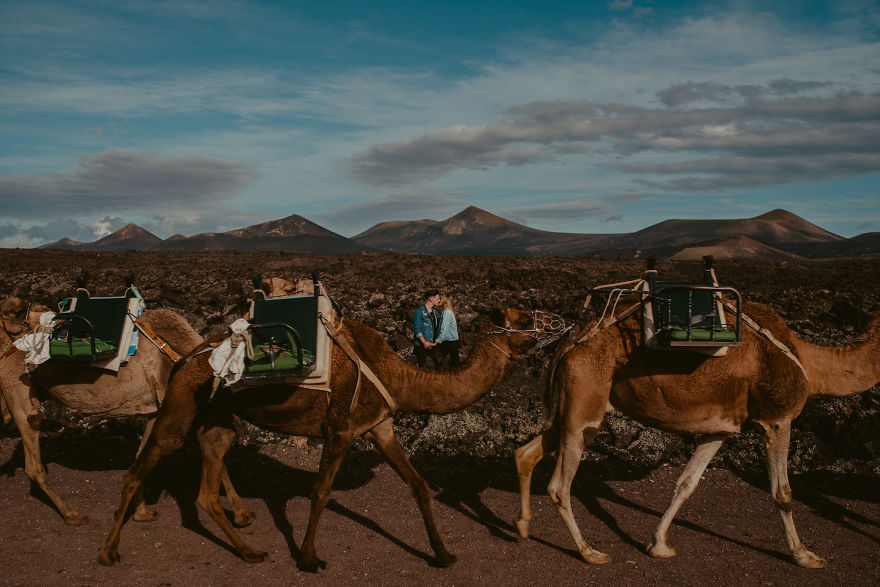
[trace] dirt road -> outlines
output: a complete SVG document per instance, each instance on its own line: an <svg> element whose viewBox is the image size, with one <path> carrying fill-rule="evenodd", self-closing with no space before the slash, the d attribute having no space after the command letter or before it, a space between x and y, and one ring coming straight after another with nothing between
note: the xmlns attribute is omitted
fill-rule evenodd
<svg viewBox="0 0 880 587"><path fill-rule="evenodd" d="M875 478L814 473L793 476L795 519L804 544L828 560L826 570L801 570L789 562L781 524L766 491L767 477L744 479L723 468L710 469L669 533L679 557L659 561L644 555L644 547L669 500L679 470L665 465L645 475L611 471L595 463L583 463L574 484L575 514L592 545L611 554L612 563L599 567L583 564L561 520L544 492L553 462L547 458L536 471L532 538L519 541L512 523L519 507L513 463L505 459L452 459L420 457L413 462L435 491L435 512L449 549L460 558L450 569L431 567L431 550L415 503L404 484L374 451L358 449L348 455L336 481L333 498L321 521L317 545L329 568L316 575L300 572L295 564L308 516L308 495L317 467L320 446L278 444L234 447L227 458L233 480L258 519L241 533L246 542L269 553L268 562L250 565L237 557L215 523L194 505L200 462L194 445L166 459L149 478L146 497L162 515L154 524L127 523L120 546L122 562L109 569L96 562L117 504L121 474L135 450L132 441L84 435L80 438L44 439L50 477L57 489L91 519L85 527L66 526L37 489L31 494L17 437L0 438L0 541L4 585L222 585L227 584L324 585L378 584L503 585L668 584L876 585L880 579L880 497Z"/></svg>

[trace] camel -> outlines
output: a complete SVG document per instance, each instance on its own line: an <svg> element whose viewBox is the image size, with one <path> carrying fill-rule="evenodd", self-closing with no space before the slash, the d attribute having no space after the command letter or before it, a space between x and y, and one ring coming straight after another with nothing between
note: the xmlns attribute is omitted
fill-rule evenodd
<svg viewBox="0 0 880 587"><path fill-rule="evenodd" d="M223 455L236 440L231 418L234 414L262 428L280 433L323 438L324 444L317 477L312 489L310 516L297 567L312 573L327 566L316 554L315 541L319 518L329 499L334 477L354 437L362 435L369 439L409 487L418 504L435 557L433 563L444 568L457 560L445 547L432 515L429 486L410 464L393 430L394 405L401 411L443 414L463 409L499 385L514 363L515 355L536 344L537 339L554 333L537 315L509 308L503 316L510 328L484 334L474 346L468 361L454 371L437 372L420 369L397 356L380 333L354 320L337 320L331 353L330 393L300 388L276 382L234 393L222 386L210 402L213 377L207 354L199 347L171 381L153 433L143 451L123 477L121 503L99 561L108 566L119 560L118 545L127 507L132 497L161 458L180 447L189 430L195 429L203 457L203 472L197 503L216 521L245 562L262 562L267 555L246 545L230 524L220 506L218 494L218 471ZM352 348L385 389L388 400L370 377L361 377L342 345ZM359 378L361 382L357 399L353 402Z"/></svg>
<svg viewBox="0 0 880 587"><path fill-rule="evenodd" d="M0 346L4 351L0 360L0 398L18 428L25 454L25 472L53 502L68 525L80 525L87 522L87 518L70 505L50 486L40 452L39 435L41 420L38 392L49 395L70 409L79 412L109 416L147 415L156 413L163 398L173 361L153 344L143 340L127 366L114 373L91 367L87 364L47 362L30 371L25 364L25 353L11 349L11 341L32 328L39 322L40 308L30 308L19 298L7 298L0 304L2 327ZM179 353L188 352L202 342L201 338L181 316L169 310L145 310L138 321L150 328ZM223 482L234 511L237 525L248 525L255 515L246 509L223 469ZM157 514L146 507L140 492L137 497L134 518L138 521L156 520ZM144 439L148 438L154 422L152 418L146 425Z"/></svg>
<svg viewBox="0 0 880 587"><path fill-rule="evenodd" d="M764 434L772 500L780 514L794 563L805 568L823 568L827 562L804 547L795 529L792 514L792 496L787 469L791 421L798 416L808 398L818 396L844 396L868 390L880 380L880 311L874 313L867 333L848 347L825 348L797 339L777 313L763 304L745 303L744 312L791 350L791 357L766 337L744 327L741 347L732 347L725 358L712 358L690 352L643 350L641 322L637 313L605 329L583 342L559 350L551 363L544 404L556 407L547 415L548 430L519 449L515 455L520 484L521 508L516 524L520 535L526 539L531 515L529 499L532 470L546 453L558 451L557 463L547 492L559 511L586 563L608 563L611 557L590 547L581 534L571 510L570 490L584 446L595 438L606 411L616 410L647 425L673 432L698 435L697 448L678 480L672 501L655 530L647 553L659 559L677 555L667 541L667 532L681 505L693 494L701 475L728 435L739 432L747 421L759 424Z"/></svg>

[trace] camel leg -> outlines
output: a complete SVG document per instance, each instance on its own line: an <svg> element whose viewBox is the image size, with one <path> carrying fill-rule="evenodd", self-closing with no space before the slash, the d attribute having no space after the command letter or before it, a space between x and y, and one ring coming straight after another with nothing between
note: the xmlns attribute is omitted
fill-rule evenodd
<svg viewBox="0 0 880 587"><path fill-rule="evenodd" d="M648 547L647 552L652 556L658 558L669 558L676 556L676 551L667 544L667 532L672 522L683 503L693 494L706 467L720 448L728 435L711 435L699 438L697 448L678 480L672 501L654 532L652 544Z"/></svg>
<svg viewBox="0 0 880 587"><path fill-rule="evenodd" d="M561 432L561 441L557 463L554 473L548 486L548 494L562 517L581 555L585 561L591 564L603 564L611 561L611 557L607 554L593 549L583 538L572 512L570 491L572 482L578 467L585 442L591 442L599 432L599 422L593 426L576 429L569 429Z"/></svg>
<svg viewBox="0 0 880 587"><path fill-rule="evenodd" d="M0 392L0 416L2 416L2 424L7 424L12 421L12 417L7 406L5 399Z"/></svg>
<svg viewBox="0 0 880 587"><path fill-rule="evenodd" d="M88 518L69 505L49 486L47 472L43 465L39 442L39 419L32 418L33 410L33 401L29 394L29 389L17 381L15 384L6 384L3 393L8 408L19 432L25 455L25 472L28 477L41 488L58 509L67 525L81 525L87 522Z"/></svg>
<svg viewBox="0 0 880 587"><path fill-rule="evenodd" d="M221 481L225 491L230 507L233 512L233 520L235 525L239 528L249 526L256 518L256 514L245 506L242 499L235 489L228 474L228 470L223 462Z"/></svg>
<svg viewBox="0 0 880 587"><path fill-rule="evenodd" d="M558 429L554 426L515 451L515 458L519 479L521 506L519 517L515 521L519 535L523 538L528 538L528 527L532 517L530 505L531 482L533 470L546 454L552 451L558 444Z"/></svg>
<svg viewBox="0 0 880 587"><path fill-rule="evenodd" d="M313 572L326 568L326 562L318 558L315 547L315 540L318 522L321 514L329 500L333 481L343 458L350 447L353 437L349 431L337 432L332 431L325 440L318 472L311 494L311 504L310 515L307 530L302 544L300 558L297 566L302 570Z"/></svg>
<svg viewBox="0 0 880 587"><path fill-rule="evenodd" d="M118 546L122 527L125 521L125 515L136 493L142 486L145 479L163 457L177 450L183 446L185 433L171 436L165 441L156 441L157 434L151 435L147 444L131 466L123 475L120 505L114 515L114 524L105 542L104 548L99 558L100 563L110 567L121 559L118 553Z"/></svg>
<svg viewBox="0 0 880 587"><path fill-rule="evenodd" d="M767 451L768 469L771 488L771 497L782 518L788 544L791 550L794 562L799 566L807 568L823 568L827 565L825 559L809 551L800 541L793 522L792 509L793 499L787 473L787 466L790 438L790 420L779 422L768 423L760 422L764 430Z"/></svg>
<svg viewBox="0 0 880 587"><path fill-rule="evenodd" d="M139 485L132 500L135 505L135 510L131 518L138 522L148 522L155 521L159 516L158 512L147 507L145 501L143 490L143 485ZM146 445L149 438L157 418L153 417L147 422L143 436L137 452L136 457L140 455Z"/></svg>
<svg viewBox="0 0 880 587"><path fill-rule="evenodd" d="M216 425L208 427L201 426L197 429L196 434L200 445L203 462L201 483L197 501L198 505L210 515L227 536L242 558L247 562L263 562L268 556L266 552L255 550L245 544L228 519L219 499L219 487L226 473L223 457L230 447L234 444L236 436L234 429Z"/></svg>
<svg viewBox="0 0 880 587"><path fill-rule="evenodd" d="M408 485L419 506L431 545L435 553L435 564L440 567L448 567L458 559L446 549L441 536L436 526L431 507L431 492L426 482L413 467L403 451L393 430L392 424L393 420L389 418L381 422L366 434L367 438L371 440L396 472Z"/></svg>

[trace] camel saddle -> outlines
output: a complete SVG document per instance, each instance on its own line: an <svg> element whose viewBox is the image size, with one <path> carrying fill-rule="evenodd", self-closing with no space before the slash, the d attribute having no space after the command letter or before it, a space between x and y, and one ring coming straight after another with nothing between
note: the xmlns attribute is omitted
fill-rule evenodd
<svg viewBox="0 0 880 587"><path fill-rule="evenodd" d="M127 278L127 288L123 296L92 297L85 288L85 281L78 278L79 287L75 296L61 303L62 311L55 314L54 324L50 338L50 361L88 362L91 366L117 372L137 346L138 335L134 322L145 307L145 302L134 285L133 279Z"/></svg>
<svg viewBox="0 0 880 587"><path fill-rule="evenodd" d="M244 370L241 379L232 385L233 391L256 385L265 385L268 379L326 391L329 378L330 340L326 331L321 325L321 317L335 318L333 303L318 280L316 271L311 282L304 280L298 282L296 295L269 298L259 286L259 278L254 279L256 287L250 308L248 334L250 338Z"/></svg>
<svg viewBox="0 0 880 587"><path fill-rule="evenodd" d="M643 320L645 345L649 348L686 349L716 356L724 356L727 347L741 345L742 328L741 295L735 288L720 286L715 275L712 256L703 257L703 280L686 282L660 281L652 259L640 288L643 293ZM722 304L723 294L731 295L736 299L735 324L729 323Z"/></svg>

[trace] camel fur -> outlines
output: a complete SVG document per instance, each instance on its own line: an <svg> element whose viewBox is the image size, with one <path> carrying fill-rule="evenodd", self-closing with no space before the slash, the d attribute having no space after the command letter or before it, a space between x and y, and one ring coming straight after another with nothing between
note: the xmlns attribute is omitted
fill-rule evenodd
<svg viewBox="0 0 880 587"><path fill-rule="evenodd" d="M369 378L361 377L357 401L352 405L359 373L350 358L335 342L332 346L330 393L275 383L234 393L222 386L210 402L213 379L207 353L198 354L198 348L171 381L153 433L143 451L123 477L121 502L99 562L110 565L119 560L118 545L128 503L161 458L180 447L189 430L194 429L203 453L203 475L197 502L216 521L245 561L262 562L267 555L246 545L227 520L219 501L219 473L222 456L236 440L232 422L234 414L262 428L281 433L323 438L324 444L317 477L311 495L311 511L298 565L302 570L315 571L327 565L317 556L315 542L319 518L329 499L333 480L354 438L362 435L370 440L409 487L418 504L438 566L450 566L457 558L447 551L432 515L429 486L410 464L393 430L393 412ZM422 370L400 358L376 330L353 320L335 320L335 329L385 386L401 411L441 414L463 409L499 385L514 364L513 355L535 344L535 338L522 333L500 332L486 334L475 344L468 361L456 370L440 372ZM535 324L535 315L510 309L505 312L506 321L515 329L531 329Z"/></svg>
<svg viewBox="0 0 880 587"><path fill-rule="evenodd" d="M555 407L548 415L549 429L516 451L522 506L516 523L521 537L528 537L528 524L532 517L529 502L531 476L535 466L548 453L558 450L557 463L547 490L586 562L597 564L608 562L611 557L592 548L583 538L572 513L570 491L584 447L596 437L606 411L616 410L649 426L673 432L698 435L698 447L677 482L674 496L656 529L647 553L658 558L674 557L676 552L667 542L667 532L679 508L694 491L701 475L728 435L740 432L747 422L757 423L764 431L771 498L780 513L793 561L801 567L822 568L827 562L811 552L800 542L792 517L793 500L787 470L791 423L800 413L808 398L825 395L841 396L864 392L880 381L880 312L874 313L867 333L848 346L830 348L811 344L794 336L777 313L762 304L746 303L743 311L792 350L800 365L771 342L749 328L743 329L742 346L730 348L726 358L711 358L683 351L647 351L643 348L641 323L637 314L603 330L585 342L558 350L550 366L545 405Z"/></svg>
<svg viewBox="0 0 880 587"><path fill-rule="evenodd" d="M170 359L142 336L137 352L118 373L110 372L81 363L48 361L31 370L25 363L25 353L18 351L0 356L0 395L19 431L25 455L25 472L54 503L67 524L78 525L86 522L87 518L70 505L50 486L40 452L39 435L41 420L39 398L50 396L73 411L110 417L143 414L155 414L164 397L166 385L173 365ZM182 317L171 310L144 310L139 320L151 328L174 349L183 354L200 344L202 339ZM3 320L2 336L8 341L0 345L8 349L12 340L35 326L39 322L40 309L31 308L29 314L26 303L16 298L7 298L2 302ZM236 514L237 523L248 524L254 517L242 504L223 470L224 484ZM156 513L146 508L141 492L136 499L136 520L149 521L156 518ZM141 447L151 431L154 419L147 423Z"/></svg>

